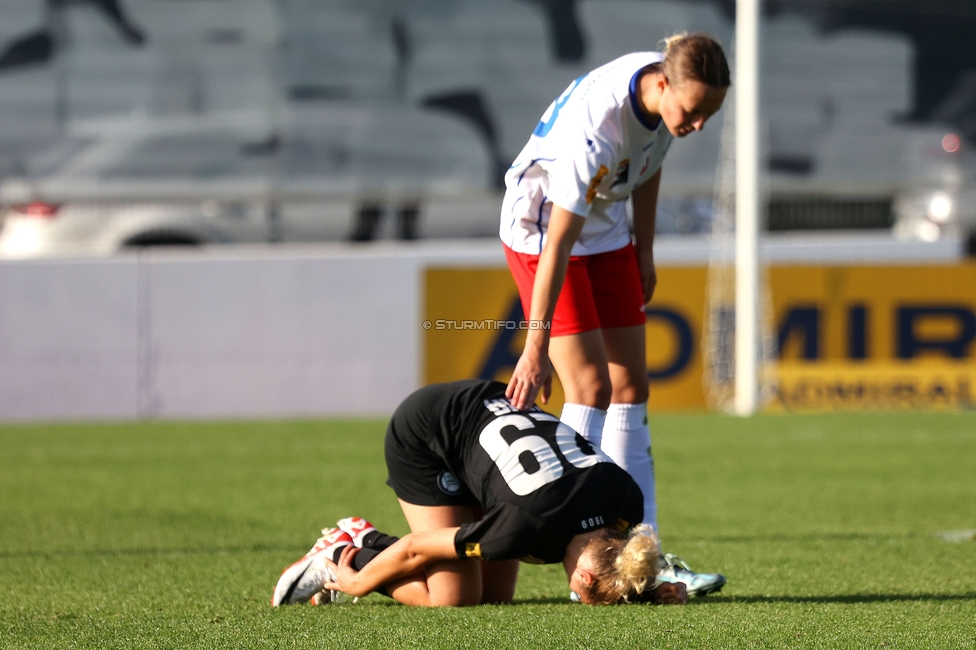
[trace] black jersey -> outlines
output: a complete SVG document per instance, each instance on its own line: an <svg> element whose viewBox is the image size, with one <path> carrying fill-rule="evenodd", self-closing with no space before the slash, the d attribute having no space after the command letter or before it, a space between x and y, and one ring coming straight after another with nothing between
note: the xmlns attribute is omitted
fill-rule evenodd
<svg viewBox="0 0 976 650"><path fill-rule="evenodd" d="M479 521L462 525L455 542L459 557L472 557L490 560L520 559L544 563L561 562L571 537L595 528L612 527L626 528L642 520L643 498L637 483L608 457L559 420L535 407L528 411L517 411L504 396L506 386L498 382L468 380L424 387L405 400L392 419L388 436L396 437L404 454L413 446L438 458L480 505L484 514Z"/></svg>

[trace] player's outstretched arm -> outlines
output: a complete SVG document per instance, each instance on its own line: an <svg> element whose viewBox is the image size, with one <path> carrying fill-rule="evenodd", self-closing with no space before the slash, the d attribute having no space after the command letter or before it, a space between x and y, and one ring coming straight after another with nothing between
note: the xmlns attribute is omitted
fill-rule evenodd
<svg viewBox="0 0 976 650"><path fill-rule="evenodd" d="M529 327L524 348L506 390L506 396L518 410L530 409L541 389L543 403L547 403L551 390L552 372L548 358L550 331L549 326L539 326L544 323L551 324L556 303L566 276L571 251L580 234L586 219L554 204L551 210L544 248L540 255L532 291L531 312L527 317L533 325Z"/></svg>
<svg viewBox="0 0 976 650"><path fill-rule="evenodd" d="M330 568L336 576L336 582L323 585L327 589L337 589L349 595L359 597L364 596L387 584L416 574L429 564L439 560L458 559L454 541L459 528L454 527L409 534L401 538L370 561L362 570L357 572L353 564L354 556L361 550L350 546L343 551L338 564L328 562Z"/></svg>

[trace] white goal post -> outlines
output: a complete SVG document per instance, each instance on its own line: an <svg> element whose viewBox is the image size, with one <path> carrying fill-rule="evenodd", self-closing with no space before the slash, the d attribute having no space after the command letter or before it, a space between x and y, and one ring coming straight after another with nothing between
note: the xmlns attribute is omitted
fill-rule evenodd
<svg viewBox="0 0 976 650"><path fill-rule="evenodd" d="M703 387L709 407L748 417L773 396L776 381L775 372L776 344L769 287L761 262L761 252L758 245L765 201L764 187L760 173L761 147L759 124L759 0L738 0L736 39L732 49L735 77L726 102L720 154L716 174L710 256L707 279L705 319L703 326Z"/></svg>
<svg viewBox="0 0 976 650"><path fill-rule="evenodd" d="M758 407L760 337L759 324L759 288L758 235L761 209L759 179L760 146L759 131L759 38L760 0L736 0L735 81L736 85L735 154L736 167L735 216L735 321L734 412L741 416L752 415Z"/></svg>

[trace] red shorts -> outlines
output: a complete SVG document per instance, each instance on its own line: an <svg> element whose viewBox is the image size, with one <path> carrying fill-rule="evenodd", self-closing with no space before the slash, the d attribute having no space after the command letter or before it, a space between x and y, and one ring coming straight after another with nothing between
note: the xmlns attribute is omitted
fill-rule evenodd
<svg viewBox="0 0 976 650"><path fill-rule="evenodd" d="M620 249L600 254L570 257L567 274L556 304L550 336L565 336L592 330L643 325L646 320L644 311L643 290L634 245L628 245ZM539 256L516 252L503 245L508 265L518 288L525 316L529 318L533 284Z"/></svg>

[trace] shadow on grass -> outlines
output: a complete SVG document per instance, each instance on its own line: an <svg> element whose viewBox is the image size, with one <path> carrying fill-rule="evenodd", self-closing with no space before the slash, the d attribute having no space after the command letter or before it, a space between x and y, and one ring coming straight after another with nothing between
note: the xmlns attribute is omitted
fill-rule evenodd
<svg viewBox="0 0 976 650"><path fill-rule="evenodd" d="M976 601L976 591L959 594L870 594L819 596L769 596L753 595L731 596L713 595L703 598L690 598L688 605L695 606L738 604L772 604L779 603L802 604L849 604L928 601L936 602L959 601ZM543 605L572 605L567 598L541 597L537 598L516 599L515 604Z"/></svg>
<svg viewBox="0 0 976 650"><path fill-rule="evenodd" d="M802 534L744 535L689 537L668 536L668 541L671 546L677 543L694 543L699 542L732 543L779 542L807 542L830 541L862 541L896 539L906 539L931 536L917 533L882 533L820 533Z"/></svg>
<svg viewBox="0 0 976 650"><path fill-rule="evenodd" d="M713 604L750 604L755 603L828 604L832 603L845 604L927 601L939 602L976 600L976 591L956 594L918 593L896 594L857 594L822 596L794 596L786 595L774 596L752 595L711 596L707 598L695 599L691 600L690 604L702 605Z"/></svg>

